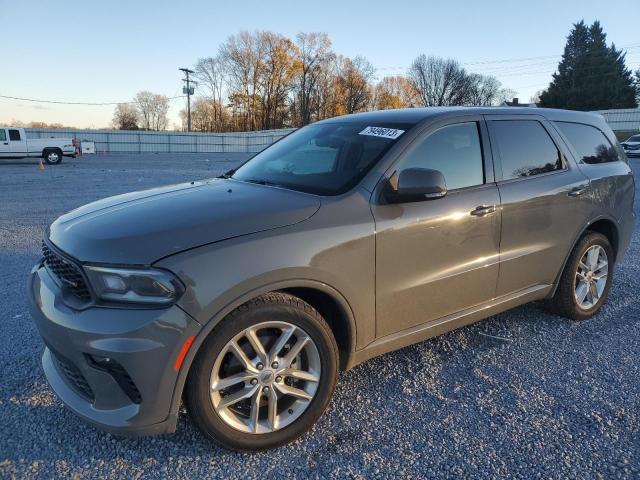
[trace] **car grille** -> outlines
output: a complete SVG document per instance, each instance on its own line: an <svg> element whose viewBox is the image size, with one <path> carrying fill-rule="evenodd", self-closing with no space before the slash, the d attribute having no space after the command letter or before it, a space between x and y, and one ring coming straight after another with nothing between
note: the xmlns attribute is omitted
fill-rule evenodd
<svg viewBox="0 0 640 480"><path fill-rule="evenodd" d="M91 401L95 400L94 393L84 377L77 367L70 361L58 354L54 352L54 356L60 368L74 389L81 395Z"/></svg>
<svg viewBox="0 0 640 480"><path fill-rule="evenodd" d="M43 241L42 246L42 251L45 261L45 265L66 287L71 293L81 300L86 301L91 300L91 295L86 282L80 268L73 263L67 260L50 248Z"/></svg>

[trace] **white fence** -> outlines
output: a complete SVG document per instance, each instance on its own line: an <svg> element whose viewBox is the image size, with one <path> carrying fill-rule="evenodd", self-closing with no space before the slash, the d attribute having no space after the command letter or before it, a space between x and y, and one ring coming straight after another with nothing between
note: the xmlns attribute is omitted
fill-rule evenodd
<svg viewBox="0 0 640 480"><path fill-rule="evenodd" d="M78 142L91 141L95 143L97 153L199 153L222 152L258 152L295 129L290 129L250 132L220 133L153 132L141 131L54 129L46 129L30 128L26 130L28 138L45 138L54 137L75 138Z"/></svg>

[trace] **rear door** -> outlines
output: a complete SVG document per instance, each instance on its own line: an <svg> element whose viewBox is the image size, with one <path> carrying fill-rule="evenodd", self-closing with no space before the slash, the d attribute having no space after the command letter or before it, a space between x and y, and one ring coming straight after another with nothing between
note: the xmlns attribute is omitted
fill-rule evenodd
<svg viewBox="0 0 640 480"><path fill-rule="evenodd" d="M376 335L380 337L411 328L485 302L493 298L498 276L500 223L498 190L495 184L486 128L481 116L466 116L432 125L415 141L386 174L392 183L399 171L409 168L428 168L442 171L449 190L444 198L407 203L391 204L373 200L372 209L376 226Z"/></svg>
<svg viewBox="0 0 640 480"><path fill-rule="evenodd" d="M7 132L7 130L3 128L0 128L0 157L9 157L10 155L11 149Z"/></svg>
<svg viewBox="0 0 640 480"><path fill-rule="evenodd" d="M557 133L543 117L532 115L509 116L499 115L485 115L496 162L496 177L502 205L502 229L500 249L500 270L496 295L499 296L535 287L553 284L576 237L584 227L592 209L588 194L589 180L580 172Z"/></svg>

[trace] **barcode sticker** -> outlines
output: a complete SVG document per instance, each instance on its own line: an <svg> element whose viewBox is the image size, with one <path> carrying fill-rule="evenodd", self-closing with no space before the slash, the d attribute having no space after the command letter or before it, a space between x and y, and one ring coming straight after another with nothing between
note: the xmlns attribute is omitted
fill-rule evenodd
<svg viewBox="0 0 640 480"><path fill-rule="evenodd" d="M406 131L402 130L382 127L378 127L368 126L362 131L358 133L361 135L365 135L378 137L391 139L395 139L402 135Z"/></svg>

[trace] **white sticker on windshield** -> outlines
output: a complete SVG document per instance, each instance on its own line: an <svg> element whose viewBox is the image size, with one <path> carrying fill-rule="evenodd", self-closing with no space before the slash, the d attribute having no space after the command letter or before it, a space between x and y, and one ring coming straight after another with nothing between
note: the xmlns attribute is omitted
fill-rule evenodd
<svg viewBox="0 0 640 480"><path fill-rule="evenodd" d="M361 135L365 135L386 138L391 139L395 139L404 133L404 130L395 129L389 128L368 126L362 131L358 133Z"/></svg>

